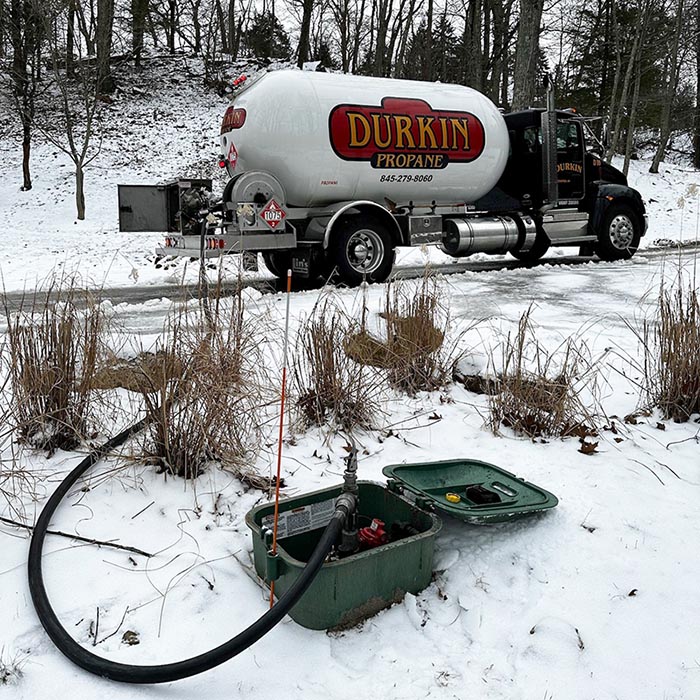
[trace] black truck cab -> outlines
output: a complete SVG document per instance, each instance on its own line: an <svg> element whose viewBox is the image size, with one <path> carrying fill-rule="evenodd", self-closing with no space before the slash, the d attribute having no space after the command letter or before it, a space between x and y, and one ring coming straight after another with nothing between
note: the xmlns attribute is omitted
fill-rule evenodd
<svg viewBox="0 0 700 700"><path fill-rule="evenodd" d="M504 115L510 138L510 153L506 168L498 184L498 189L522 209L531 213L538 226L537 242L530 251L521 255L522 259L533 260L542 256L551 245L578 246L585 252L594 252L604 260L628 259L638 248L640 239L646 231L646 214L641 194L629 186L623 173L587 148L585 122L577 113L566 110L529 109Z"/></svg>

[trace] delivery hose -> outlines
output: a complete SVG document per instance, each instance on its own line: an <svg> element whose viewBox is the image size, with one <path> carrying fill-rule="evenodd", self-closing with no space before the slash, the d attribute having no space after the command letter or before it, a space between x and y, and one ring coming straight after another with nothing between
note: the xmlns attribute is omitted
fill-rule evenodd
<svg viewBox="0 0 700 700"><path fill-rule="evenodd" d="M328 553L340 535L346 519L355 506L354 496L345 493L338 499L333 517L323 533L306 566L291 586L265 614L243 631L214 649L188 659L166 664L142 666L115 662L98 656L88 651L72 638L58 619L50 603L45 587L42 568L42 550L50 520L63 499L78 479L101 458L144 428L146 424L145 419L128 428L86 456L67 476L48 500L36 523L30 544L28 562L28 578L31 597L41 623L50 638L59 650L74 663L89 672L115 681L138 684L149 684L176 681L210 670L239 654L260 639L275 626L300 599L319 571Z"/></svg>

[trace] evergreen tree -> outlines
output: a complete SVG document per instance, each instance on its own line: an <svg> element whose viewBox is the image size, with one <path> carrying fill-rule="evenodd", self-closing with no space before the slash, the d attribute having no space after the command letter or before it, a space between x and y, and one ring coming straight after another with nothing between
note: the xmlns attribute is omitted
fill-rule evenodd
<svg viewBox="0 0 700 700"><path fill-rule="evenodd" d="M249 29L246 33L246 45L255 57L286 60L291 57L291 49L289 37L284 28L275 15L270 12L255 13Z"/></svg>

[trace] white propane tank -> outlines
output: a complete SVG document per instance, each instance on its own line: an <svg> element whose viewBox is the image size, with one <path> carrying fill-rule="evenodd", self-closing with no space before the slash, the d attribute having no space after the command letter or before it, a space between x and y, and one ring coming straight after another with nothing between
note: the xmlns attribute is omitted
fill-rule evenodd
<svg viewBox="0 0 700 700"><path fill-rule="evenodd" d="M398 204L450 204L471 203L490 191L503 173L509 153L509 137L504 120L492 101L473 89L458 85L287 70L267 73L236 95L224 118L220 142L232 176L253 170L268 172L277 178L286 192L287 206L319 206L349 200L371 200L383 204L387 199Z"/></svg>

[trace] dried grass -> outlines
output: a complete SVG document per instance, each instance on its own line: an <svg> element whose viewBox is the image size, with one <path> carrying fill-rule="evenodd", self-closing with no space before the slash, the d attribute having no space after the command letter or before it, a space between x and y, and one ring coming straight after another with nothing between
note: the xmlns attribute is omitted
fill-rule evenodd
<svg viewBox="0 0 700 700"><path fill-rule="evenodd" d="M141 445L141 458L156 465L160 470L186 478L195 478L211 462L216 462L256 488L269 485L251 468L261 441L261 409L265 402L259 347L250 323L244 323L244 304L240 286L235 294L225 300L218 296L210 300L206 313L200 306L194 309L182 304L168 320L163 346L139 363L130 363L126 381L143 392L149 425Z"/></svg>
<svg viewBox="0 0 700 700"><path fill-rule="evenodd" d="M687 279L680 270L671 286L663 285L659 291L658 304L652 320L645 319L637 333L644 349L643 378L643 387L646 404L660 408L665 418L680 422L688 421L693 414L700 413L700 301L695 275Z"/></svg>
<svg viewBox="0 0 700 700"><path fill-rule="evenodd" d="M327 424L350 431L360 428L367 429L371 428L379 412L379 394L382 388L382 382L376 371L367 365L356 362L345 350L346 341L352 334L357 323L327 297L316 304L311 314L301 325L297 335L296 348L291 366L291 378L295 409L302 426Z"/></svg>
<svg viewBox="0 0 700 700"><path fill-rule="evenodd" d="M73 449L94 432L97 422L97 398L92 391L93 374L105 351L106 318L100 303L100 293L81 288L76 278L52 280L47 290L26 297L16 312L5 303L4 308L7 324L7 351L4 357L10 386L9 412L13 426L20 440L32 447L52 453L57 449Z"/></svg>
<svg viewBox="0 0 700 700"><path fill-rule="evenodd" d="M385 339L376 338L367 329L365 312L359 328L347 336L344 346L347 353L359 363L385 369L391 386L410 395L414 395L420 391L432 391L443 387L451 378L454 365L457 359L456 340L449 349L444 345L449 323L449 311L441 296L437 281L427 273L423 278L417 293L412 283L388 283L384 309L379 315L385 322Z"/></svg>
<svg viewBox="0 0 700 700"><path fill-rule="evenodd" d="M536 340L532 324L531 307L521 316L516 334L508 333L501 345L502 369L498 372L488 396L490 428L497 435L502 426L510 428L517 434L533 437L591 436L597 434L595 413L587 407L581 397L582 390L595 385L596 372L587 357L587 350L580 340L569 338L552 353L547 350Z"/></svg>
<svg viewBox="0 0 700 700"><path fill-rule="evenodd" d="M4 646L0 650L0 686L15 685L19 682L23 675L23 670L28 660L28 652L24 651L14 653L14 654L7 652Z"/></svg>

